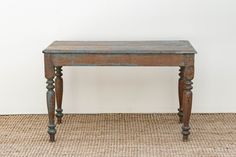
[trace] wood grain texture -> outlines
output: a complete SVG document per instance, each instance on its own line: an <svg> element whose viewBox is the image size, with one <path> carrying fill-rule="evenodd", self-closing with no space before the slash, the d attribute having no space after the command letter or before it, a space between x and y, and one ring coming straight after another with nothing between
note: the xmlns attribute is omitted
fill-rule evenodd
<svg viewBox="0 0 236 157"><path fill-rule="evenodd" d="M184 86L183 77L184 67L180 67L179 74L178 88L179 102L178 114L179 118L179 122L182 123L183 121L183 107L182 103L183 93L183 84Z"/></svg>
<svg viewBox="0 0 236 157"><path fill-rule="evenodd" d="M46 96L47 100L48 115L49 119L48 129L48 133L50 136L50 141L53 142L55 141L56 128L55 128L56 126L54 120L55 122L55 97L54 86L55 88L53 78L49 79L47 81L48 86L47 84L47 90L48 88Z"/></svg>
<svg viewBox="0 0 236 157"><path fill-rule="evenodd" d="M191 91L193 87L192 86L192 80L194 77L194 66L188 66L184 68L183 73L183 95L182 99L183 113L183 124L182 128L183 140L186 141L188 140L188 137L190 133L190 128L189 124L191 112L192 104L192 91Z"/></svg>
<svg viewBox="0 0 236 157"><path fill-rule="evenodd" d="M45 78L50 79L54 78L55 73L54 70L54 66L52 62L52 58L50 57L53 57L49 54L44 54L44 66L45 74Z"/></svg>
<svg viewBox="0 0 236 157"><path fill-rule="evenodd" d="M169 53L171 54L175 53L182 54L192 54L196 53L195 49L192 46L189 41L180 40L178 41L56 41L54 42L46 48L43 52L46 53L64 53L68 54L72 53L99 53L113 53L111 54L118 53L139 53L137 54L143 53L147 54L148 53Z"/></svg>
<svg viewBox="0 0 236 157"><path fill-rule="evenodd" d="M175 54L111 54L113 55L107 54L51 54L52 56L52 61L55 66L185 66L186 64L190 65L194 64L193 60L194 56L194 54L189 55Z"/></svg>
<svg viewBox="0 0 236 157"><path fill-rule="evenodd" d="M56 66L56 71L55 76L56 74L55 85L56 99L57 105L56 114L57 120L57 124L61 124L62 122L63 112L62 105L63 91L63 87L62 68L63 67L59 66L57 68Z"/></svg>
<svg viewBox="0 0 236 157"><path fill-rule="evenodd" d="M47 99L49 119L49 128L48 132L50 135L50 141L54 141L56 132L54 120L55 112L55 101L54 84L53 79L55 74L56 76L56 89L57 106L58 106L56 115L58 119L58 123L61 123L61 119L63 115L61 107L62 103L63 85L62 72L62 66L176 66L181 67L179 77L180 75L179 84L179 116L180 122L183 122L182 130L183 138L186 141L190 132L189 122L191 113L192 101L192 81L194 73L194 57L196 52L188 41L112 41L88 41L90 42L82 41L56 41L49 46L44 52L45 70L45 76L48 80L48 86ZM56 66L56 74L54 70Z"/></svg>

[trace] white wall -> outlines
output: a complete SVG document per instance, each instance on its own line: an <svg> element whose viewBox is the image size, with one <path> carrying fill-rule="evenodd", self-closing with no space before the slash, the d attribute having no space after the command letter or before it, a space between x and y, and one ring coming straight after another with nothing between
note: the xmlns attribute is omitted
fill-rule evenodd
<svg viewBox="0 0 236 157"><path fill-rule="evenodd" d="M193 112L236 112L236 42L236 0L230 0L42 0L38 1L26 0L8 0L0 2L0 79L0 114L37 113L47 113L45 98L46 86L44 75L43 58L42 50L54 40L141 40L182 39L190 40L198 52L196 59L196 73L194 81L194 91ZM63 106L65 113L89 113L112 112L176 112L178 107L177 90L178 68L134 67L64 67L64 95Z"/></svg>

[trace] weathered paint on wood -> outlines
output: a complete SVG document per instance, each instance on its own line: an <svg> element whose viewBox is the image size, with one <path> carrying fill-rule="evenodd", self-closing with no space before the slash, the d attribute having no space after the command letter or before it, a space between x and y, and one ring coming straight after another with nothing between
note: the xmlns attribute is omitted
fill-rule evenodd
<svg viewBox="0 0 236 157"><path fill-rule="evenodd" d="M192 80L194 76L194 56L196 52L188 41L126 41L128 42L120 41L98 41L100 42L91 41L87 42L83 41L56 41L49 46L44 52L45 74L48 83L47 100L49 120L49 128L48 132L50 136L50 141L54 141L56 132L54 119L55 115L55 104L54 79L55 74L56 76L56 87L57 113L58 123L61 123L61 119L63 115L61 105L62 105L63 85L62 72L62 66L180 66L179 91L179 114L180 122L183 122L182 131L184 141L186 141L190 132L189 122L191 113L192 101ZM54 72L56 67L56 73Z"/></svg>
<svg viewBox="0 0 236 157"><path fill-rule="evenodd" d="M194 64L193 60L194 56L193 54L186 55L176 54L111 54L60 54L51 54L52 58L52 61L55 66L88 66L86 65L93 66L112 66L116 65L123 66L185 66L186 64L190 65Z"/></svg>
<svg viewBox="0 0 236 157"><path fill-rule="evenodd" d="M131 54L135 53L139 54L158 53L171 54L175 53L180 54L192 54L196 53L196 52L192 46L189 41L183 41L185 40L181 41L56 41L54 42L42 52L47 53L64 53L68 54L68 53L72 54L76 53L83 53L87 54L94 53L99 54L101 53L112 54L116 53L121 54Z"/></svg>
<svg viewBox="0 0 236 157"><path fill-rule="evenodd" d="M183 121L183 104L182 106L183 102L182 104L183 92L183 87L184 83L183 80L184 82L183 77L184 67L182 67L184 66L180 67L179 74L179 78L180 76L178 83L178 88L179 102L179 107L178 112L179 110L178 114L179 118L179 122L182 123Z"/></svg>
<svg viewBox="0 0 236 157"><path fill-rule="evenodd" d="M56 69L56 74L55 72L56 77L55 82L56 100L57 104L56 114L57 120L57 124L61 124L63 115L62 104L63 88L62 70L62 66L57 66Z"/></svg>
<svg viewBox="0 0 236 157"><path fill-rule="evenodd" d="M50 136L50 140L52 143L55 139L56 129L55 127L56 127L54 120L55 121L54 119L55 115L55 96L54 87L54 83L53 79L48 79L47 82L48 85L47 86L48 91L47 92L47 102L48 112L49 120L48 129L48 133Z"/></svg>
<svg viewBox="0 0 236 157"><path fill-rule="evenodd" d="M191 113L192 103L192 91L191 91L193 87L192 86L192 80L194 77L194 66L185 66L183 72L183 95L182 99L183 111L183 124L182 129L183 139L185 142L188 138L189 133L190 135L190 129L189 122Z"/></svg>

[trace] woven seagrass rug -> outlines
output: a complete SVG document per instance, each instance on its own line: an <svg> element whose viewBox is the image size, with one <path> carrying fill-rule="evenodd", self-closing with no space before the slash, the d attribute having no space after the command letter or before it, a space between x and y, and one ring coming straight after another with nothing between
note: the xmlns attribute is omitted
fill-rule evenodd
<svg viewBox="0 0 236 157"><path fill-rule="evenodd" d="M54 156L59 157L71 157L69 156L87 157L166 157L170 156L177 157L185 156L189 157L193 156L216 157L236 157L236 114L192 114L191 119L191 130L190 141L186 142L182 142L182 137L180 133L181 124L178 123L178 118L176 114L87 114L75 115L72 114L63 116L63 124L57 126L56 142L50 143L48 139L47 128L48 115L22 115L0 116L0 157L9 157L13 156L22 157L26 156L31 157L43 156L48 157Z"/></svg>

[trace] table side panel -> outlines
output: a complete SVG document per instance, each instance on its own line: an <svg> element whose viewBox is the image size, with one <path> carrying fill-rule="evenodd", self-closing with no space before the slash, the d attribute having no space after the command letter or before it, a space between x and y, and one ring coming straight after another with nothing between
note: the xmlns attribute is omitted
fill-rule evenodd
<svg viewBox="0 0 236 157"><path fill-rule="evenodd" d="M111 54L60 54L51 54L52 63L56 66L185 66L186 64L191 65L195 64L194 63L194 54L188 54L190 55L184 54Z"/></svg>

